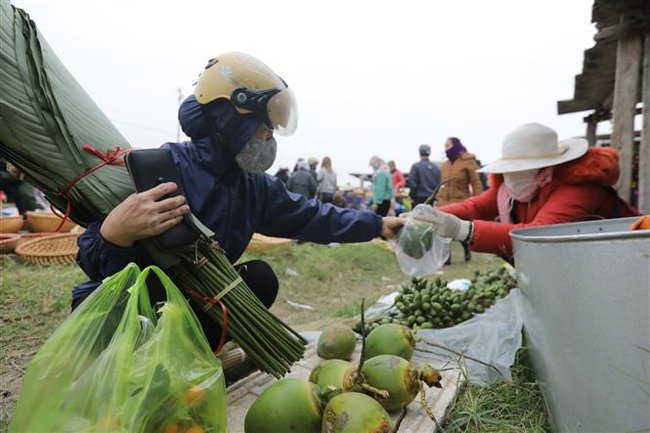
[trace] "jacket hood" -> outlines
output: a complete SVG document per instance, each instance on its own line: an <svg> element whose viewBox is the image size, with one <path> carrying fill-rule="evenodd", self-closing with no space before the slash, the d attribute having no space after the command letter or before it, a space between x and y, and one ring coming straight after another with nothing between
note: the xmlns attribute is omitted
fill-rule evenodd
<svg viewBox="0 0 650 433"><path fill-rule="evenodd" d="M590 147L585 155L577 159L555 166L553 172L553 181L568 184L595 183L604 186L613 186L620 176L619 155L617 151L610 147ZM503 182L503 174L490 173L489 180L490 187L499 187Z"/></svg>
<svg viewBox="0 0 650 433"><path fill-rule="evenodd" d="M183 101L179 109L178 119L182 130L193 141L190 145L195 147L201 162L215 171L220 172L237 165L235 157L253 136L260 122L254 115L243 115L238 113L229 101L221 99L216 100L211 103L204 105L200 104L192 94Z"/></svg>

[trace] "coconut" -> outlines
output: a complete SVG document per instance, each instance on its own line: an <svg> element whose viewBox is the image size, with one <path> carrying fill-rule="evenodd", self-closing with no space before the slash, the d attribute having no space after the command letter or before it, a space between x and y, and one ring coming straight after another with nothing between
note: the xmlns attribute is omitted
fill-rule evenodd
<svg viewBox="0 0 650 433"><path fill-rule="evenodd" d="M413 355L415 347L415 340L411 331L407 326L391 323L389 324L383 324L374 329L367 335L365 343L365 359L369 359L376 356L388 354L399 356L407 360L411 359Z"/></svg>
<svg viewBox="0 0 650 433"><path fill-rule="evenodd" d="M331 325L324 330L319 337L317 343L317 353L319 357L326 359L336 359L349 360L356 346L356 335L351 328L343 325Z"/></svg>
<svg viewBox="0 0 650 433"><path fill-rule="evenodd" d="M421 388L421 382L425 382L429 387L433 386L440 387L441 376L438 371L427 365L417 369L408 361L398 356L392 355L380 355L366 360L363 365L362 370L365 382L373 387L388 391L388 398L378 401L387 411L395 411L401 409L403 405L409 404L417 395Z"/></svg>
<svg viewBox="0 0 650 433"><path fill-rule="evenodd" d="M322 415L326 402L324 395L320 387L306 380L294 378L281 379L265 389L250 407L245 416L244 425L245 433L292 432L300 433L319 432L321 427Z"/></svg>
<svg viewBox="0 0 650 433"><path fill-rule="evenodd" d="M364 394L356 392L348 392L338 395L331 399L325 408L323 415L321 433L391 433L393 430L393 422L390 416L382 406L374 399Z"/></svg>
<svg viewBox="0 0 650 433"><path fill-rule="evenodd" d="M338 359L329 359L321 362L312 370L309 377L309 381L318 385L324 390L332 386L344 391L350 390L355 381L357 374L357 365L350 362Z"/></svg>

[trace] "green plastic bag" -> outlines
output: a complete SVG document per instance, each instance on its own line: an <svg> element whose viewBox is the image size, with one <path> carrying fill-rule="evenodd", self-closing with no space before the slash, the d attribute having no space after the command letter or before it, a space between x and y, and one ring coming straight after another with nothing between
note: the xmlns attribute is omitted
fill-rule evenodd
<svg viewBox="0 0 650 433"><path fill-rule="evenodd" d="M130 264L124 270L109 278L71 314L42 347L28 367L19 400L8 432L122 432L127 433L172 432L176 433L227 432L225 380L220 362L213 354L195 316L184 297L169 278L158 267L150 266L141 272L136 265ZM153 272L159 278L167 293L167 301L154 312L151 306L145 280Z"/></svg>

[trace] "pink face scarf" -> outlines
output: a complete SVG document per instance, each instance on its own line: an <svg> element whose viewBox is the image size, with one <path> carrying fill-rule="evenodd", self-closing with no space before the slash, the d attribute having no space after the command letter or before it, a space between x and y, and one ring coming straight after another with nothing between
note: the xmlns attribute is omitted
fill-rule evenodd
<svg viewBox="0 0 650 433"><path fill-rule="evenodd" d="M535 196L539 188L543 187L552 180L553 167L549 167L539 170L533 170L521 172L508 173L504 174L504 181L497 193L497 203L501 222L507 224L511 224L511 213L515 201L526 203L532 200Z"/></svg>

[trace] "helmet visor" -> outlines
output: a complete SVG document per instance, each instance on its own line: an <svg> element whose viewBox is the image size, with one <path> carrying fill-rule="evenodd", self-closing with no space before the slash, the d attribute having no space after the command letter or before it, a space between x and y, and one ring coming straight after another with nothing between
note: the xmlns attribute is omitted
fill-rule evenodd
<svg viewBox="0 0 650 433"><path fill-rule="evenodd" d="M297 104L292 91L288 88L283 86L282 90L276 94L268 101L267 110L268 118L274 130L281 136L289 136L293 134L297 127Z"/></svg>

